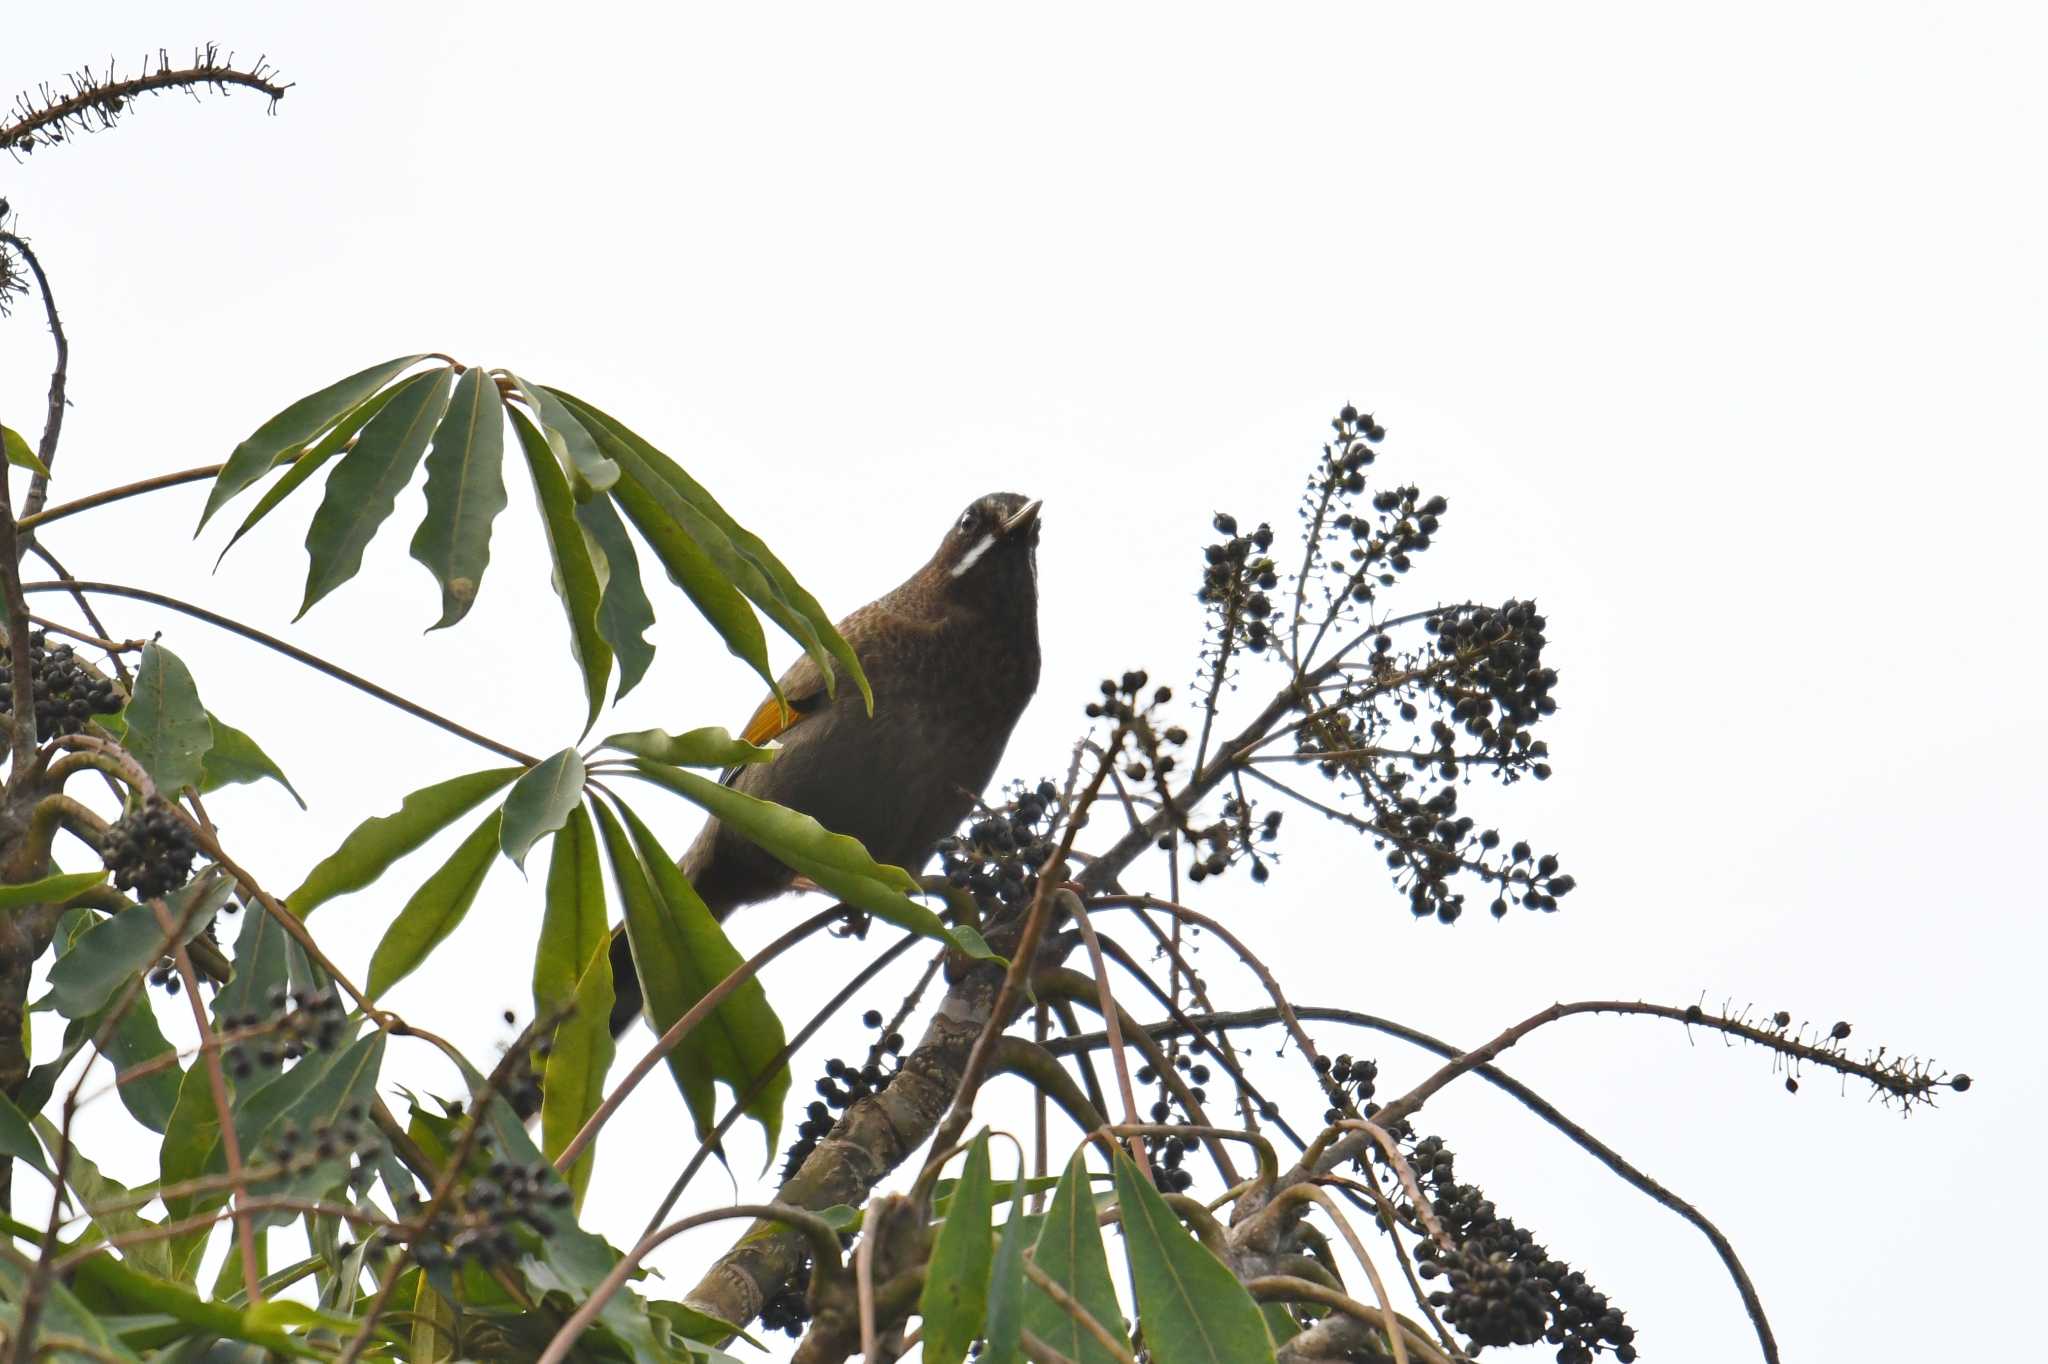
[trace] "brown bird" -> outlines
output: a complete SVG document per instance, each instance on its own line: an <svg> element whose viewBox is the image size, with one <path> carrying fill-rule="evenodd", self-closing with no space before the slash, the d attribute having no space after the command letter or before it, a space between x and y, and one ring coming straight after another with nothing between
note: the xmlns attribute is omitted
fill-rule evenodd
<svg viewBox="0 0 2048 1364"><path fill-rule="evenodd" d="M821 670L807 654L779 678L787 709L769 697L741 732L752 743L779 742L773 762L734 769L725 779L736 790L807 813L831 830L856 837L877 860L919 872L940 840L965 818L989 780L1040 675L1035 568L1040 503L1009 492L978 498L956 519L930 560L899 586L838 623L872 685L876 707L870 717L856 687L844 682L828 696ZM788 890L797 877L790 867L713 819L679 861L681 868L716 918ZM626 936L619 932L611 943L615 1004L610 1024L615 1035L627 1028L642 1009L642 994Z"/></svg>

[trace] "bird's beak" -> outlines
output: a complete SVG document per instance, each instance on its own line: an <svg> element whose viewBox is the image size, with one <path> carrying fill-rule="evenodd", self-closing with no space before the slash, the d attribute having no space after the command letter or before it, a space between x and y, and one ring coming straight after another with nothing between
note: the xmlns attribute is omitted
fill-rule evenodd
<svg viewBox="0 0 2048 1364"><path fill-rule="evenodd" d="M1036 520L1042 505L1042 500L1034 499L1000 524L1000 533L1005 537L1030 527Z"/></svg>

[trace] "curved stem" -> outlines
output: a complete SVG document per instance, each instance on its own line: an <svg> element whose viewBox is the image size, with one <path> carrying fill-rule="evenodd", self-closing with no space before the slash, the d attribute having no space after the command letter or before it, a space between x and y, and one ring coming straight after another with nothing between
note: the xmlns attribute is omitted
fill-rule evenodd
<svg viewBox="0 0 2048 1364"><path fill-rule="evenodd" d="M487 750L527 766L537 765L540 759L481 734L351 672L270 635L202 607L160 593L119 584L75 581L22 584L22 592L68 591L125 597L165 607L238 635L281 654Z"/></svg>
<svg viewBox="0 0 2048 1364"><path fill-rule="evenodd" d="M27 265L36 280L53 340L55 357L46 402L46 418L37 453L42 469L33 475L24 506L24 520L32 519L45 503L49 473L56 456L65 410L69 352L68 343L46 273L32 248L18 236L9 232L0 232L0 249L12 249Z"/></svg>
<svg viewBox="0 0 2048 1364"><path fill-rule="evenodd" d="M154 476L94 493L42 510L26 509L18 524L24 532L97 507L163 489L204 480L217 475L224 466L216 464ZM38 505L31 499L30 508Z"/></svg>

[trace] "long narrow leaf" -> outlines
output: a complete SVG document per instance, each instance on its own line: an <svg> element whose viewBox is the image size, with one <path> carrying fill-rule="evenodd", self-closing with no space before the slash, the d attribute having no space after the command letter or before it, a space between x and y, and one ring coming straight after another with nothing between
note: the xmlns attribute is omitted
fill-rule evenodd
<svg viewBox="0 0 2048 1364"><path fill-rule="evenodd" d="M414 850L473 807L520 776L526 769L517 766L464 774L408 794L395 814L367 819L349 834L338 849L313 868L302 884L287 897L288 906L302 918L325 901L368 886L401 857Z"/></svg>
<svg viewBox="0 0 2048 1364"><path fill-rule="evenodd" d="M372 955L366 989L375 998L417 968L466 916L493 864L498 850L502 811L494 810L417 890L390 925Z"/></svg>
<svg viewBox="0 0 2048 1364"><path fill-rule="evenodd" d="M664 506L713 557L734 583L815 659L831 690L834 684L834 659L855 683L871 711L874 698L857 657L830 617L759 538L738 524L708 492L671 459L621 423L572 395L553 390L611 458L619 463L627 481L637 481L657 495Z"/></svg>
<svg viewBox="0 0 2048 1364"><path fill-rule="evenodd" d="M693 537L678 523L669 507L638 481L624 479L612 489L612 498L655 552L670 577L727 645L728 650L750 666L779 695L779 688L767 655L765 634L746 598Z"/></svg>
<svg viewBox="0 0 2048 1364"><path fill-rule="evenodd" d="M266 490L235 531L216 562L216 567L233 546L298 488L311 478L335 455L343 451L357 432L397 395L417 385L432 381L433 373L422 373L405 378L354 408L288 466L282 476Z"/></svg>
<svg viewBox="0 0 2048 1364"><path fill-rule="evenodd" d="M594 722L604 704L614 653L604 636L600 621L604 588L584 533L576 518L576 507L567 482L545 439L515 407L510 413L533 482L551 558L553 583L568 621L571 649L584 683L587 706L585 730Z"/></svg>
<svg viewBox="0 0 2048 1364"><path fill-rule="evenodd" d="M609 498L599 495L577 505L575 513L603 585L598 621L600 632L616 655L621 672L617 695L622 698L640 682L654 658L655 648L644 637L656 620L640 576L637 554L623 520Z"/></svg>
<svg viewBox="0 0 2048 1364"><path fill-rule="evenodd" d="M353 448L336 465L306 536L309 566L304 599L297 615L302 616L318 601L357 573L366 547L394 508L397 496L409 482L445 412L454 383L453 371L441 370L428 385L415 386L394 397L360 433Z"/></svg>
<svg viewBox="0 0 2048 1364"><path fill-rule="evenodd" d="M1122 1317L1100 1232L1086 1167L1086 1148L1077 1150L1063 1173L1032 1253L1036 1265L1124 1344L1129 1344L1122 1330ZM1036 1288L1028 1288L1023 1305L1023 1326L1077 1364L1116 1364L1116 1358L1077 1319Z"/></svg>
<svg viewBox="0 0 2048 1364"><path fill-rule="evenodd" d="M448 627L464 617L473 604L489 559L489 544L493 520L508 504L503 475L503 404L495 379L473 365L460 378L426 459L426 513L411 543L411 555L433 573L442 590L442 614L433 629Z"/></svg>
<svg viewBox="0 0 2048 1364"><path fill-rule="evenodd" d="M577 482L578 501L609 491L621 474L616 462L604 457L587 431L549 389L518 379L519 386L537 408L549 447L554 450Z"/></svg>
<svg viewBox="0 0 2048 1364"><path fill-rule="evenodd" d="M225 503L264 474L280 455L305 444L425 356L412 355L374 365L299 400L268 420L237 446L215 480L202 514L199 529Z"/></svg>
<svg viewBox="0 0 2048 1364"><path fill-rule="evenodd" d="M743 963L741 957L651 832L627 807L620 807L624 828L605 806L595 806L616 880L624 895L626 928L653 1025L660 1032L681 1018L712 988ZM783 1045L784 1035L758 978L741 985L667 1055L700 1138L710 1130L715 1114L715 1083L722 1080L740 1094L762 1074ZM785 1067L745 1110L765 1129L767 1146L775 1146L789 1080Z"/></svg>
<svg viewBox="0 0 2048 1364"><path fill-rule="evenodd" d="M971 1144L948 1212L937 1233L918 1308L923 1319L923 1359L929 1364L960 1364L981 1329L987 1306L992 1266L990 1163L988 1135L984 1130Z"/></svg>
<svg viewBox="0 0 2048 1364"><path fill-rule="evenodd" d="M958 948L981 960L995 956L977 931L967 926L948 927L934 912L910 900L903 892L917 889L917 881L900 867L877 863L855 838L830 832L810 816L755 797L682 769L639 759L633 763L636 774L683 795L823 889L881 919Z"/></svg>
<svg viewBox="0 0 2048 1364"><path fill-rule="evenodd" d="M1120 1150L1114 1156L1116 1187L1139 1315L1149 1354L1160 1364L1272 1364L1274 1348L1258 1306L1228 1267L1190 1234L1153 1185Z"/></svg>
<svg viewBox="0 0 2048 1364"><path fill-rule="evenodd" d="M560 1155L603 1101L606 1076L616 1048L608 1023L615 997L608 946L600 945L590 958L576 986L570 1014L554 1029L542 1081L542 1150L551 1161ZM565 1175L579 1206L594 1167L595 1147L587 1148Z"/></svg>
<svg viewBox="0 0 2048 1364"><path fill-rule="evenodd" d="M544 1016L572 999L591 956L609 948L611 931L594 828L587 809L578 807L553 839L542 922L536 945L533 981L535 1016Z"/></svg>
<svg viewBox="0 0 2048 1364"><path fill-rule="evenodd" d="M1025 1285L1023 1258L1030 1231L1038 1220L1026 1214L1021 1203L1011 1210L998 1243L990 1282L983 1364L1018 1364L1022 1360L1021 1339Z"/></svg>
<svg viewBox="0 0 2048 1364"><path fill-rule="evenodd" d="M678 734L652 729L609 735L600 745L667 765L722 769L772 761L777 753L774 747L756 745L734 738L724 727L705 727Z"/></svg>
<svg viewBox="0 0 2048 1364"><path fill-rule="evenodd" d="M107 874L105 870L91 872L69 873L55 873L30 882L0 886L0 912L28 904L64 903L83 891L104 881Z"/></svg>

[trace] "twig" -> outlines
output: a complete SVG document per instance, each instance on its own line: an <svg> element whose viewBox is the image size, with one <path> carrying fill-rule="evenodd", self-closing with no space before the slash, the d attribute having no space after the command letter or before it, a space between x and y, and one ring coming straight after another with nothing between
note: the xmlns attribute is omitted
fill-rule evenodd
<svg viewBox="0 0 2048 1364"><path fill-rule="evenodd" d="M22 530L28 531L94 508L163 489L200 481L216 476L224 466L216 464L153 476L91 494L42 510L36 510L41 504L32 497L19 523Z"/></svg>
<svg viewBox="0 0 2048 1364"><path fill-rule="evenodd" d="M1053 1303L1064 1311L1121 1364L1137 1364L1134 1356L1083 1304L1036 1264L1031 1254L1027 1252L1022 1258L1023 1271L1027 1279L1040 1289Z"/></svg>
<svg viewBox="0 0 2048 1364"><path fill-rule="evenodd" d="M1089 919L1086 906L1076 897L1069 911L1090 955L1100 1010L1110 1041L1109 1049L1127 1124L1140 1121L1119 1022L1120 1010L1112 994L1100 942ZM1149 1182L1153 1176L1144 1142L1134 1139L1130 1145L1131 1154L1140 1171Z"/></svg>
<svg viewBox="0 0 2048 1364"><path fill-rule="evenodd" d="M243 1203L247 1195L240 1144L219 1055L219 1044L203 1009L198 981L179 929L160 897L147 901L166 935L201 1042L201 1054L219 1124L220 1138L235 1207L235 1229L241 1253L246 1303L253 1307L263 1300L253 1227Z"/></svg>
<svg viewBox="0 0 2048 1364"><path fill-rule="evenodd" d="M125 597L174 610L235 634L270 649L487 750L530 767L539 764L539 759L481 734L351 672L270 635L202 607L160 593L119 584L73 581L22 584L22 593L54 591L81 592ZM0 528L0 554L5 552L7 531ZM26 676L17 668L17 677Z"/></svg>
<svg viewBox="0 0 2048 1364"><path fill-rule="evenodd" d="M67 339L47 276L33 249L20 236L0 230L0 250L12 249L27 265L36 280L53 340L55 356L47 395L45 422L37 453L42 469L34 472L24 504L24 520L33 519L45 502L49 473L55 461L65 410L69 352Z"/></svg>

